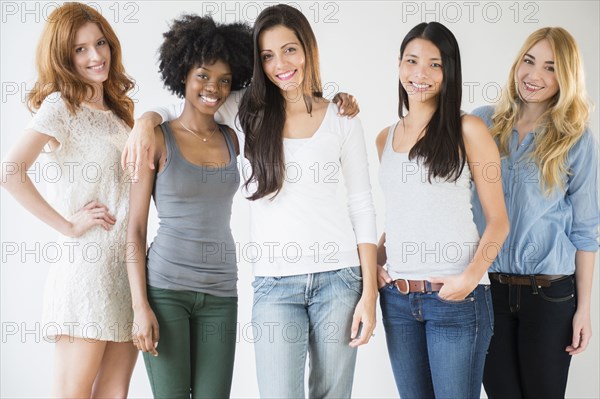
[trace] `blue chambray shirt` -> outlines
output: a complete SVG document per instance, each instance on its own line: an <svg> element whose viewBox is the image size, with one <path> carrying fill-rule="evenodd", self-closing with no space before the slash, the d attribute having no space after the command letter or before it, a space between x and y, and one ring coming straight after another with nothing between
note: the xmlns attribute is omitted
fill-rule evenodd
<svg viewBox="0 0 600 399"><path fill-rule="evenodd" d="M510 232L499 255L488 271L516 274L554 274L569 275L575 273L575 254L577 250L594 252L598 250L598 228L600 220L600 213L598 207L598 147L590 131L586 129L582 137L570 150L568 156L568 168L572 173L564 177L566 192L557 188L547 197L540 182L539 169L530 156L534 146L534 132L529 132L520 145L518 133L514 128L509 144L509 156L503 157L501 163L504 197L510 223ZM474 219L480 234L485 230L485 220L481 205L473 184L472 202ZM490 129L494 108L489 105L475 109L472 114L481 118ZM490 178L494 178L496 174L491 166L486 174Z"/></svg>

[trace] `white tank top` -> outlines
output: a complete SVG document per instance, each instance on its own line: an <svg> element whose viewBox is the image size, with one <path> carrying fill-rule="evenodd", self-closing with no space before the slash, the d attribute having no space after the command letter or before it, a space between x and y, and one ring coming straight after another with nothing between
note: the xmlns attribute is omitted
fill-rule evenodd
<svg viewBox="0 0 600 399"><path fill-rule="evenodd" d="M457 181L446 181L440 178L431 178L431 184L428 180L428 169L420 159L409 160L409 152L403 153L395 152L392 145L397 123L391 126L381 158L379 180L384 194L386 206L385 226L386 240L385 245L387 257L388 272L393 279L402 278L420 280L434 277L460 274L468 265L475 253L480 237L474 221L471 206L471 174L467 163ZM487 273L481 279L480 284L489 284Z"/></svg>

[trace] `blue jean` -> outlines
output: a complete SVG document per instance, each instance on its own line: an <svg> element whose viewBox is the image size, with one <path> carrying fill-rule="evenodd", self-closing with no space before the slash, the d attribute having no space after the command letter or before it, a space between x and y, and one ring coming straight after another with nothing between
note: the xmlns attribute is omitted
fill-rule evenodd
<svg viewBox="0 0 600 399"><path fill-rule="evenodd" d="M305 398L304 379L307 352L309 356L309 398L350 398L357 351L349 346L353 313L362 293L362 280L360 267L351 267L334 271L310 274L280 277L257 277L253 283L254 291L253 321L257 376L261 398Z"/></svg>
<svg viewBox="0 0 600 399"><path fill-rule="evenodd" d="M401 294L394 285L390 284L380 289L380 300L389 355L398 391L402 398L479 398L481 389L485 358L493 332L493 310L489 285L480 285L462 301L450 301L440 298L437 293L411 293L407 295Z"/></svg>

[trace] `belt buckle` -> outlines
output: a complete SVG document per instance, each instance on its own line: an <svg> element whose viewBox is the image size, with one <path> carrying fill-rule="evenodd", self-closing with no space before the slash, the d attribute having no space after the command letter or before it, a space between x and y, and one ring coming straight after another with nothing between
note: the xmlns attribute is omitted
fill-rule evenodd
<svg viewBox="0 0 600 399"><path fill-rule="evenodd" d="M395 281L404 281L406 284L406 291L402 291L398 285L397 282L395 285L399 292L404 295L408 295L410 292L410 284L408 280L409 279L398 279Z"/></svg>

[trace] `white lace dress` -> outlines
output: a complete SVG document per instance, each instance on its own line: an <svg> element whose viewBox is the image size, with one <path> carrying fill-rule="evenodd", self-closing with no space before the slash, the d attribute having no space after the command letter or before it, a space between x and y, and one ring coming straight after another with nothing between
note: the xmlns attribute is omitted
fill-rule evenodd
<svg viewBox="0 0 600 399"><path fill-rule="evenodd" d="M106 205L117 221L109 232L100 226L95 226L79 238L59 236L52 252L50 269L45 289L42 333L50 341L60 335L119 342L130 341L133 315L125 262L126 250L126 234L129 185L119 163L121 153L127 139L129 127L111 111L96 110L83 105L74 114L70 113L59 93L54 93L45 100L28 127L55 138L61 144L56 150L48 153L49 163L43 168L48 200L55 209L66 217L71 216L88 203L94 200Z"/></svg>

